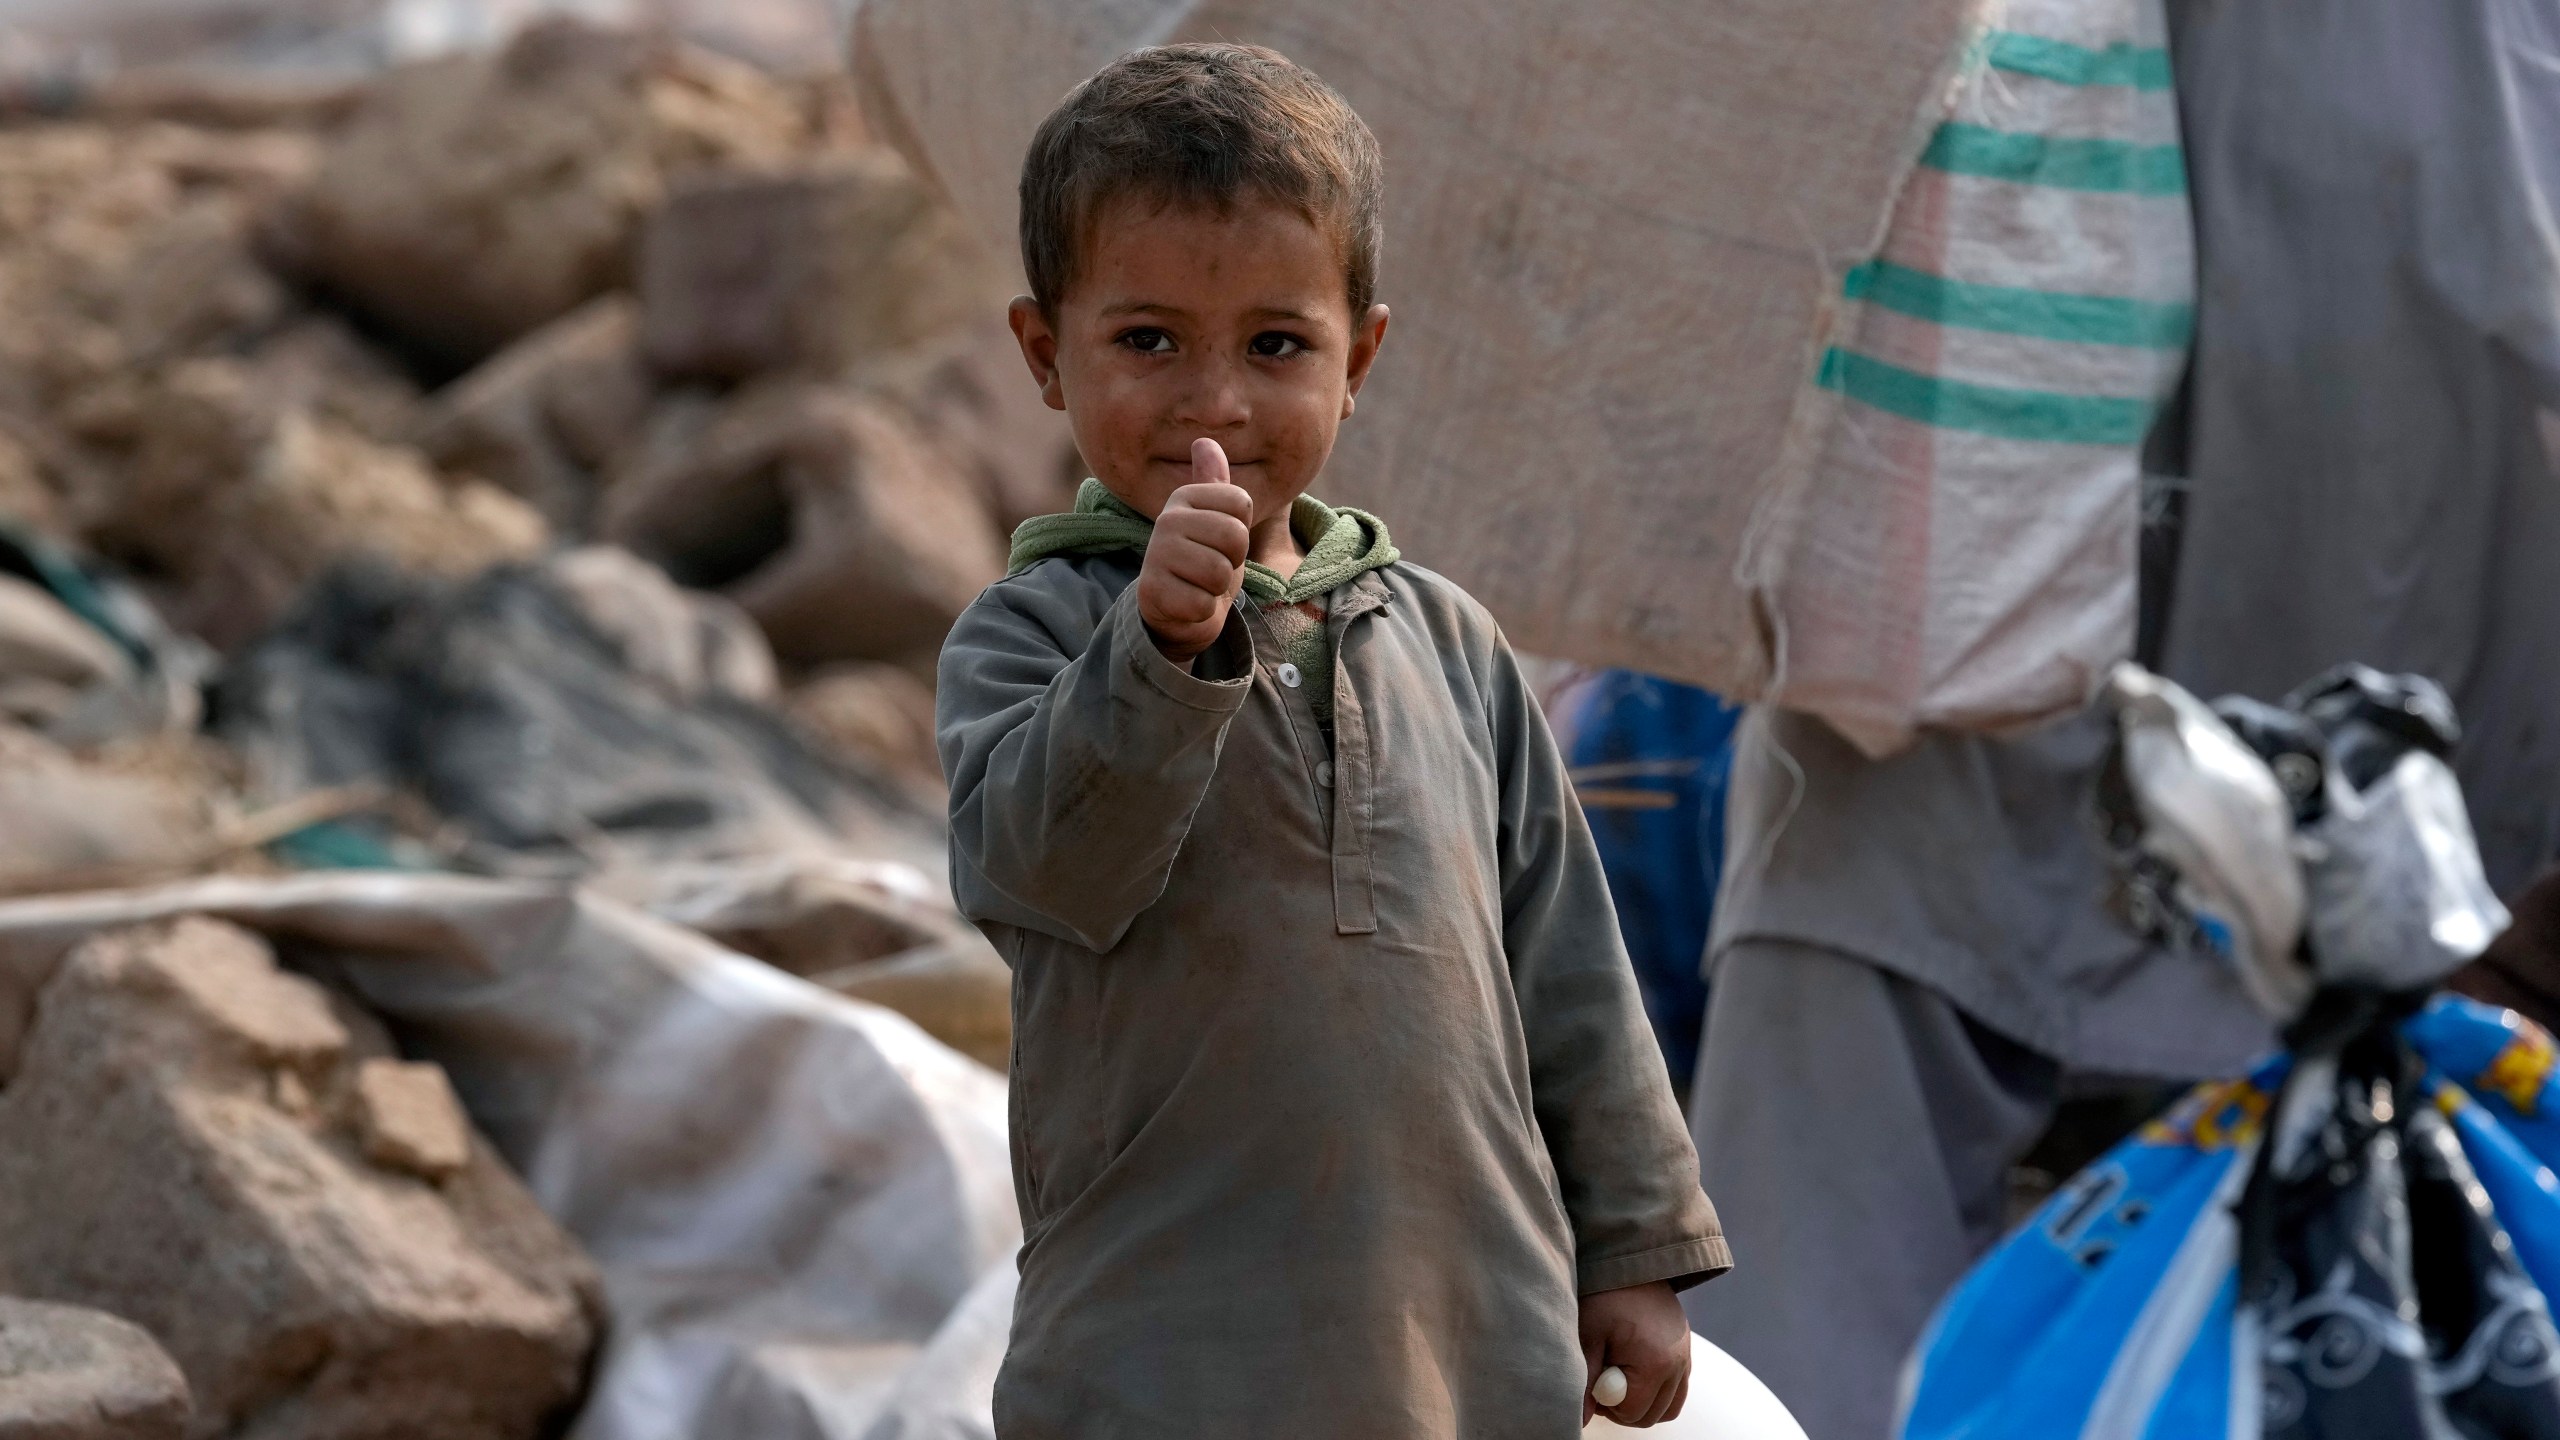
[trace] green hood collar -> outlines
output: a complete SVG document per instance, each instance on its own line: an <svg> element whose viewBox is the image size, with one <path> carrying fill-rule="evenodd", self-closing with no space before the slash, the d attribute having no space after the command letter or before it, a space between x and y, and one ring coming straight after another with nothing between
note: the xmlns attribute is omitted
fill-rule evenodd
<svg viewBox="0 0 2560 1440"><path fill-rule="evenodd" d="M1383 522L1365 511L1331 506L1304 494L1293 503L1292 526L1307 552L1297 572L1285 580L1269 568L1248 560L1243 587L1250 598L1262 605L1295 603L1322 595L1365 572L1394 564L1400 557ZM1153 522L1108 490L1098 479L1086 478L1078 489L1074 511L1029 518L1018 527L1012 539L1008 574L1018 573L1053 555L1144 551L1151 537Z"/></svg>

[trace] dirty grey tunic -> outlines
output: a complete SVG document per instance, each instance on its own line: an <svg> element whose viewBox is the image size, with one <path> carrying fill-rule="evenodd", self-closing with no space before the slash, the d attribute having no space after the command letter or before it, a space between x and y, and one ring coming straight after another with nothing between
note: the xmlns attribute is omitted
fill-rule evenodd
<svg viewBox="0 0 2560 1440"><path fill-rule="evenodd" d="M1137 616L1134 556L1054 557L994 586L958 621L941 658L938 729L951 800L954 892L1015 967L1012 1143L1025 1235L1011 1346L996 1390L998 1432L1007 1437L1572 1437L1583 1387L1575 1295L1658 1280L1696 1281L1730 1263L1642 1013L1596 854L1535 703L1493 621L1448 581L1402 563L1363 575L1333 592L1334 747L1329 761L1304 689L1281 684L1270 635L1242 616L1193 668L1166 661Z"/></svg>

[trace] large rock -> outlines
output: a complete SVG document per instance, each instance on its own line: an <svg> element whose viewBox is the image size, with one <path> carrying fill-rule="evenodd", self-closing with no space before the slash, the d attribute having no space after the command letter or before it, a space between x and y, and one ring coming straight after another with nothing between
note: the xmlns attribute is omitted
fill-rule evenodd
<svg viewBox="0 0 2560 1440"><path fill-rule="evenodd" d="M0 1297L0 1440L180 1440L191 1412L184 1374L148 1332L128 1321L96 1310Z"/></svg>
<svg viewBox="0 0 2560 1440"><path fill-rule="evenodd" d="M308 581L335 562L371 555L426 574L463 575L541 550L548 536L542 518L519 500L473 479L449 482L413 450L379 444L340 420L294 405L245 361L197 358L156 374L99 387L69 419L84 443L111 463L106 480L87 495L89 536L101 549L158 580L170 622L222 648L234 648L265 629Z"/></svg>
<svg viewBox="0 0 2560 1440"><path fill-rule="evenodd" d="M786 715L835 754L912 782L920 795L940 804L948 799L935 739L935 699L932 687L907 668L878 662L847 662L823 667L796 686L782 702Z"/></svg>
<svg viewBox="0 0 2560 1440"><path fill-rule="evenodd" d="M843 995L896 1010L943 1043L1000 1072L1008 1069L1011 1043L1010 969L985 938L902 867L802 860L777 861L673 875L651 908L740 951Z"/></svg>
<svg viewBox="0 0 2560 1440"><path fill-rule="evenodd" d="M98 935L67 957L39 995L36 1023L0 1103L0 1282L21 1293L107 1308L143 1324L167 1346L194 1388L200 1432L266 1440L534 1438L575 1399L598 1322L597 1280L585 1259L476 1137L461 1168L433 1182L404 1154L387 1166L364 1079L390 1053L376 1025L309 981L279 971L264 941L223 921L192 918ZM420 1106L413 1082L391 1102Z"/></svg>
<svg viewBox="0 0 2560 1440"><path fill-rule="evenodd" d="M954 213L887 150L869 148L782 175L708 175L678 184L645 232L640 270L645 350L652 365L674 378L737 380L778 370L834 375L880 364L918 343L1000 309L1005 290Z"/></svg>
<svg viewBox="0 0 2560 1440"><path fill-rule="evenodd" d="M596 300L524 337L436 395L418 434L421 447L443 467L489 480L537 507L555 528L572 534L585 530L602 477L644 421L656 388L640 357L638 309L629 296L616 293Z"/></svg>
<svg viewBox="0 0 2560 1440"><path fill-rule="evenodd" d="M499 54L456 57L403 68L385 77L332 145L314 183L278 212L270 234L278 261L352 302L390 330L448 363L469 364L599 294L629 285L637 230L676 174L721 165L754 167L780 163L809 137L810 117L797 96L747 67L667 41L553 20L530 27Z"/></svg>
<svg viewBox="0 0 2560 1440"><path fill-rule="evenodd" d="M392 357L362 339L348 322L334 315L314 313L300 316L267 336L250 354L256 380L285 409L301 409L385 445L407 445L414 439L425 407L417 383Z"/></svg>
<svg viewBox="0 0 2560 1440"><path fill-rule="evenodd" d="M73 390L134 368L200 350L248 348L284 318L292 298L253 256L254 219L316 166L319 147L311 137L272 132L213 136L179 127L66 124L9 129L0 135L0 307L12 320L0 333L0 366L13 380L11 400L49 408Z"/></svg>
<svg viewBox="0 0 2560 1440"><path fill-rule="evenodd" d="M956 332L881 387L901 400L920 428L970 480L1006 535L1025 518L1071 509L1078 482L1089 472L1077 453L1064 414L1047 407L1002 313L991 311L977 323Z"/></svg>
<svg viewBox="0 0 2560 1440"><path fill-rule="evenodd" d="M751 619L733 603L719 596L679 589L660 569L611 546L588 546L554 555L541 566L544 577L573 604L590 626L616 649L630 673L655 685L667 697L686 704L715 693L763 705L777 699L779 684L772 651Z"/></svg>
<svg viewBox="0 0 2560 1440"><path fill-rule="evenodd" d="M937 648L955 617L1004 569L1005 544L968 476L894 402L822 385L779 382L744 392L688 445L669 447L621 478L607 494L600 518L604 536L660 564L684 584L725 590L755 617L783 659L804 664L840 659L905 659Z"/></svg>

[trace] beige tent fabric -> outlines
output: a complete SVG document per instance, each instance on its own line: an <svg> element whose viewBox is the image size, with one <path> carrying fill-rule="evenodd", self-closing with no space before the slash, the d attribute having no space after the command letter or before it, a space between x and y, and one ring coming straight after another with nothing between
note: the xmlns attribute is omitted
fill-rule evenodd
<svg viewBox="0 0 2560 1440"><path fill-rule="evenodd" d="M1380 136L1390 172L1384 296L1397 312L1389 349L1325 479L1326 498L1379 509L1413 559L1449 574L1491 607L1522 648L1676 676L1747 698L1768 689L1780 645L1769 602L1786 539L1765 524L1770 496L1802 474L1839 404L1812 382L1848 268L1875 253L1898 190L1944 109L1973 0L1635 0L1566 6L1529 0L864 0L855 19L856 68L876 124L943 184L1000 253L1012 254L1019 161L1035 124L1075 82L1117 54L1150 42L1214 38L1267 43L1311 67L1342 91Z"/></svg>

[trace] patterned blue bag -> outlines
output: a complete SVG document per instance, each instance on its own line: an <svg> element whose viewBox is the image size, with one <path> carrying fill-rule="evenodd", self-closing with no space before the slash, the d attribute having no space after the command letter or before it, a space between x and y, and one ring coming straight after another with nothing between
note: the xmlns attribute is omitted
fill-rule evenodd
<svg viewBox="0 0 2560 1440"><path fill-rule="evenodd" d="M2311 1181L2251 1184L2295 1060L2279 1056L2241 1080L2204 1085L2065 1185L1958 1286L1921 1340L1904 1381L1903 1440L2277 1440L2281 1437L2409 1437L2413 1440L2560 1437L2560 1347L2543 1293L2560 1282L2560 1087L2551 1037L2512 1013L2441 995L2334 1071L2341 1100L2305 1135ZM2242 1305L2246 1213L2268 1229L2250 1305Z"/></svg>

